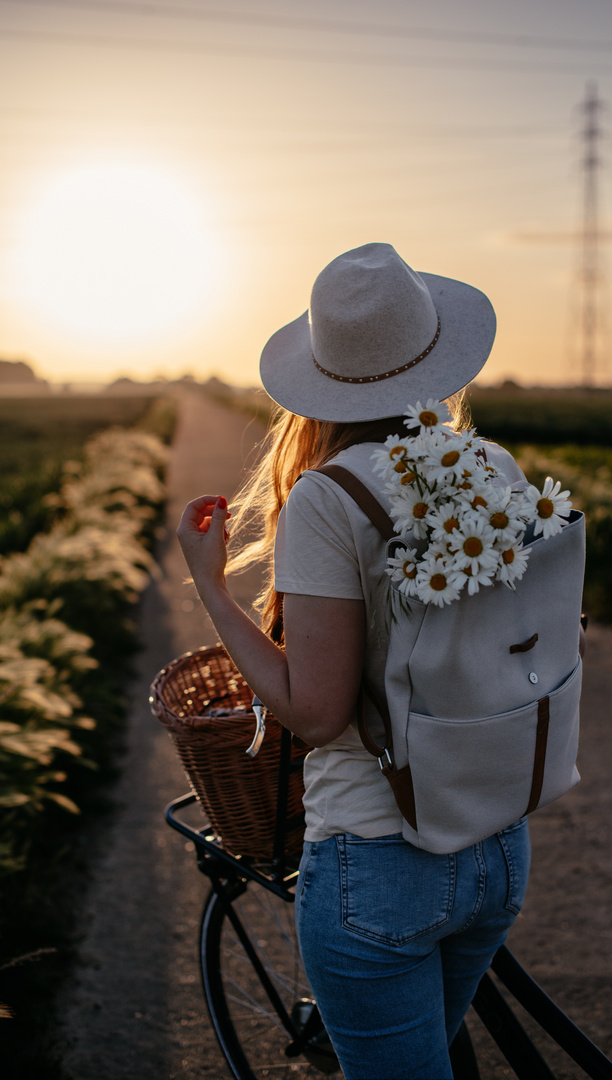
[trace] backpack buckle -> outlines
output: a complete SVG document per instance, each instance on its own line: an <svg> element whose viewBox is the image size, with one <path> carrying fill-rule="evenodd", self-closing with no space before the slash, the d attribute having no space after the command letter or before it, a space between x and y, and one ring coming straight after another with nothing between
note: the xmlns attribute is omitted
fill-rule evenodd
<svg viewBox="0 0 612 1080"><path fill-rule="evenodd" d="M393 768L393 762L388 748L384 746L383 752L379 755L378 760L379 766L381 771L388 767ZM386 761L384 760L386 756Z"/></svg>

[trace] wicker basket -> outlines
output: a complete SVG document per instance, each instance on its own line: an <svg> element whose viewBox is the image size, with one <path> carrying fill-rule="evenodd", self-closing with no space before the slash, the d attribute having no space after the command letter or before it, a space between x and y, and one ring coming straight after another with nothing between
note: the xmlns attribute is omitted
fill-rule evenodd
<svg viewBox="0 0 612 1080"><path fill-rule="evenodd" d="M194 790L211 824L230 852L266 860L273 856L282 726L268 713L265 737L256 758L249 758L245 752L254 737L256 720L252 707L252 693L223 648L218 646L184 654L160 671L151 687L150 703L153 714L163 723L171 735ZM287 820L285 852L294 855L301 850L304 832L302 798L304 791L301 763L308 750L292 748L286 816ZM206 714L220 709L227 715L213 716Z"/></svg>

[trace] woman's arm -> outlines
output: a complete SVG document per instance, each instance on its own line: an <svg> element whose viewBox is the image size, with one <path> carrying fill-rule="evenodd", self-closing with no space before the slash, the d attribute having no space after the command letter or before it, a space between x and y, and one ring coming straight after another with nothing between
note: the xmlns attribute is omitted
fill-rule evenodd
<svg viewBox="0 0 612 1080"><path fill-rule="evenodd" d="M177 534L197 590L225 647L250 687L282 723L309 745L320 746L339 737L353 717L361 680L365 634L365 617L363 601L291 594L286 595L284 603L285 651L278 648L249 618L229 594L225 580L226 553L225 522L229 516L225 500L205 496L190 503L184 512Z"/></svg>

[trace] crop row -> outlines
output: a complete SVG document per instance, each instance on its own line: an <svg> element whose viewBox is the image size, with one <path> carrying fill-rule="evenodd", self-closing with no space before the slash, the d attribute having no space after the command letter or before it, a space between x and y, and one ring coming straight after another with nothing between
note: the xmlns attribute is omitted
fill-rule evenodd
<svg viewBox="0 0 612 1080"><path fill-rule="evenodd" d="M155 568L149 547L164 496L163 477L167 451L159 437L138 430L108 429L88 441L82 461L67 464L59 491L47 497L51 526L35 535L26 549L0 558L0 875L10 875L26 866L34 844L44 835L47 821L59 813L78 814L94 771L100 768L117 723L127 660L136 647L130 612Z"/></svg>
<svg viewBox="0 0 612 1080"><path fill-rule="evenodd" d="M568 489L575 508L584 512L586 520L586 566L583 608L590 617L606 623L612 623L612 563L609 556L612 545L612 449L602 446L582 446L567 443L554 447L530 444L512 448L522 469L531 483L541 486L547 474L560 481L563 489Z"/></svg>

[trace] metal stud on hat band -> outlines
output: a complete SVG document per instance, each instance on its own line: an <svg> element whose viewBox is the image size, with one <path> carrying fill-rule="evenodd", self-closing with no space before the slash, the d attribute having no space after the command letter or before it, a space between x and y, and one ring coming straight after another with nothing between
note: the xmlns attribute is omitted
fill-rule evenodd
<svg viewBox="0 0 612 1080"><path fill-rule="evenodd" d="M440 333L440 320L438 315L437 324L437 329L434 338L424 351L416 357L405 364L383 373L369 376L359 377L354 377L342 376L329 371L320 365L313 354L312 356L313 363L320 372L333 380L345 383L360 384L378 382L402 373L410 369L424 359L434 348L438 340Z"/></svg>

